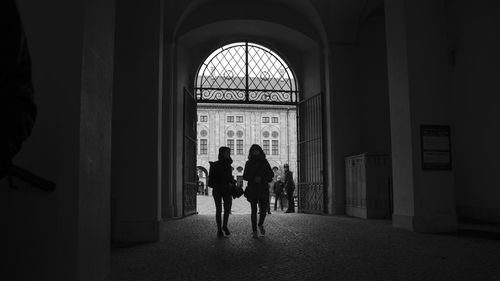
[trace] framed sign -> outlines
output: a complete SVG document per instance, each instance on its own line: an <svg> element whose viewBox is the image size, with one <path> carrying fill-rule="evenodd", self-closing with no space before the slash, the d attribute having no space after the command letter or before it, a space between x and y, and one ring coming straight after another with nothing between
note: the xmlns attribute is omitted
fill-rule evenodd
<svg viewBox="0 0 500 281"><path fill-rule="evenodd" d="M421 147L422 169L425 170L452 170L451 153L451 142L450 127L442 125L421 125L420 131L421 137Z"/></svg>

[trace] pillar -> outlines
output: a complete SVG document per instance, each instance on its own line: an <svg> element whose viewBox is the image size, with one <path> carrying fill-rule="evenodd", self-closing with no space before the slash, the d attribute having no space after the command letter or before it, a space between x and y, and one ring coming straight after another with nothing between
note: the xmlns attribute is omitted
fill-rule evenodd
<svg viewBox="0 0 500 281"><path fill-rule="evenodd" d="M385 7L388 71L392 153L394 207L393 226L421 232L443 232L456 230L457 226L455 207L454 178L452 170L422 170L420 131L420 125L450 125L447 49L445 1L427 0L419 1L385 0Z"/></svg>

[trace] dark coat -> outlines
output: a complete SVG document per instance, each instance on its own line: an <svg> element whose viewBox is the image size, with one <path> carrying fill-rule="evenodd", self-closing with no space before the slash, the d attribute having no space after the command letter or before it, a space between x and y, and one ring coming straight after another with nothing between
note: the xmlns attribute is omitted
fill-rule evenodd
<svg viewBox="0 0 500 281"><path fill-rule="evenodd" d="M284 181L285 189L287 193L293 193L293 192L295 189L295 184L293 178L293 174L291 171L287 171L286 173L285 171Z"/></svg>
<svg viewBox="0 0 500 281"><path fill-rule="evenodd" d="M231 160L220 160L213 162L209 162L210 164L208 182L208 186L224 194L230 193L229 186L230 183L234 183L234 179L232 175Z"/></svg>
<svg viewBox="0 0 500 281"><path fill-rule="evenodd" d="M269 182L273 181L274 173L270 166L270 165L266 159L251 159L246 162L243 177L244 180L248 181L247 189L246 187L245 192L245 196L249 202L253 202L261 200L269 200ZM255 177L261 176L261 182L259 183L255 182Z"/></svg>
<svg viewBox="0 0 500 281"><path fill-rule="evenodd" d="M274 183L273 190L275 195L281 195L283 193L284 187L284 183L281 181L279 180Z"/></svg>

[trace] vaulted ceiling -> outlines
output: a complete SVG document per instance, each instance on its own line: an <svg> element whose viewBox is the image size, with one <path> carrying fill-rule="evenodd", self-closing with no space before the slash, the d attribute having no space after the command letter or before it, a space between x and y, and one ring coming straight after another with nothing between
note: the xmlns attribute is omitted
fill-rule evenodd
<svg viewBox="0 0 500 281"><path fill-rule="evenodd" d="M189 0L185 1L169 0L166 6L167 18L166 16L167 26L172 36L178 36L203 26L223 22L248 20L272 22L294 30L322 44L337 43L351 43L356 42L359 28L368 17L376 15L383 15L383 0ZM224 33L224 24L219 29ZM257 25L252 29L260 30ZM238 28L245 28L241 24Z"/></svg>

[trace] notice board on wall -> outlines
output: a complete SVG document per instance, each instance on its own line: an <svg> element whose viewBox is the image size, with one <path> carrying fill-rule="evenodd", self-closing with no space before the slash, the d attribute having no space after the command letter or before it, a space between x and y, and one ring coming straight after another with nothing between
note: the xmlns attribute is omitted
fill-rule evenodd
<svg viewBox="0 0 500 281"><path fill-rule="evenodd" d="M421 125L420 131L421 137L421 150L422 170L452 170L451 151L451 139L450 126L444 125Z"/></svg>

